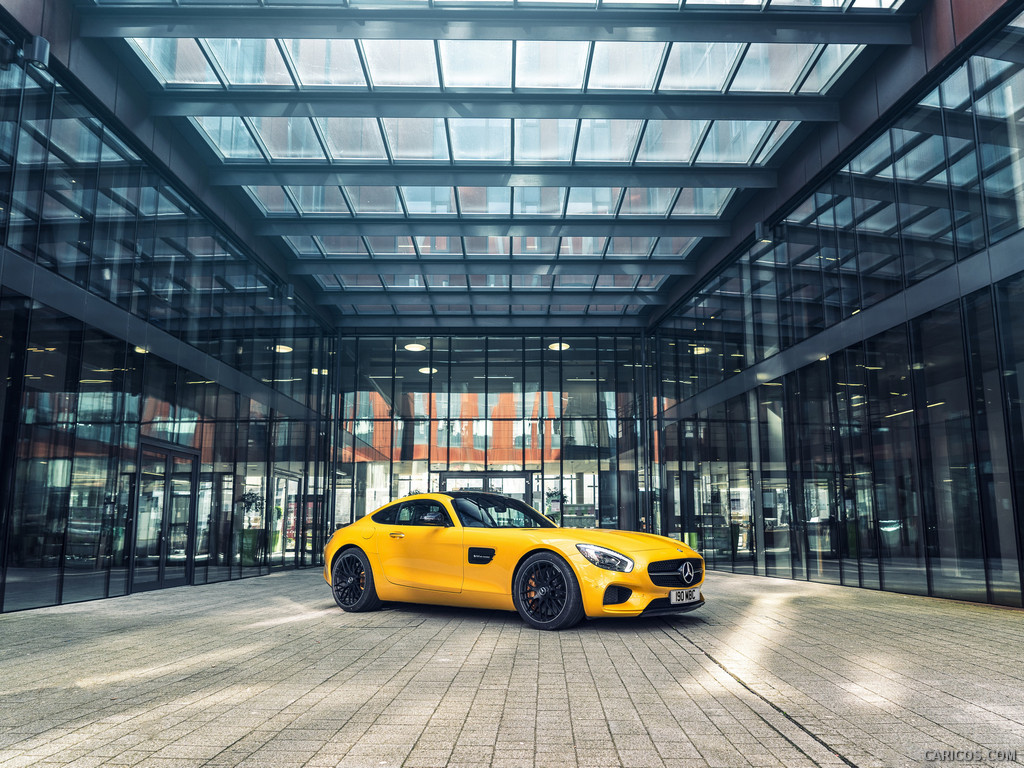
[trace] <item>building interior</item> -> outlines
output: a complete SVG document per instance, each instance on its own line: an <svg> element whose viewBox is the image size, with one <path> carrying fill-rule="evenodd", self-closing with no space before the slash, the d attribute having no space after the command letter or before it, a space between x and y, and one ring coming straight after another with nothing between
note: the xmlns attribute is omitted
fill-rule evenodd
<svg viewBox="0 0 1024 768"><path fill-rule="evenodd" d="M335 528L407 494L472 488L517 496L566 526L622 528L671 536L699 549L709 569L1007 606L1024 606L1024 259L1024 1L996 0L0 0L0 409L0 611L8 612L321 566L324 542Z"/></svg>

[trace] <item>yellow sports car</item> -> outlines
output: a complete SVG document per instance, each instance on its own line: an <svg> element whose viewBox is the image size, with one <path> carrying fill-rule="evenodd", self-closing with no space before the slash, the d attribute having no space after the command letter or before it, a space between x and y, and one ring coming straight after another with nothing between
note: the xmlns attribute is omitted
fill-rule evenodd
<svg viewBox="0 0 1024 768"><path fill-rule="evenodd" d="M517 611L527 623L538 629L554 630L573 626L583 618L675 614L703 606L704 562L700 555L679 541L651 534L603 529L562 528L524 502L496 494L477 492L419 494L397 500L336 531L325 546L325 576L341 609L354 612L376 610L384 600Z"/></svg>

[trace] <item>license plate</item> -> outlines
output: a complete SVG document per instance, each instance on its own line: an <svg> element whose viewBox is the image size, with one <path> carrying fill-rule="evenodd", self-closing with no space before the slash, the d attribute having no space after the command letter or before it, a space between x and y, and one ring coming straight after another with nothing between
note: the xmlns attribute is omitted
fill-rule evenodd
<svg viewBox="0 0 1024 768"><path fill-rule="evenodd" d="M669 595L670 604L683 604L693 602L700 599L700 593L699 588L672 590Z"/></svg>

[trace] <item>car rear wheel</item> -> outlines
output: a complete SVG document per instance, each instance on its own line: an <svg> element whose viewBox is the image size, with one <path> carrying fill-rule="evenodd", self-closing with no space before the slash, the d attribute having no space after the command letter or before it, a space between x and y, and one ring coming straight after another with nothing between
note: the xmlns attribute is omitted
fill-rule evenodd
<svg viewBox="0 0 1024 768"><path fill-rule="evenodd" d="M578 582L572 569L564 559L552 552L541 552L531 556L524 562L515 575L513 586L513 602L520 616L534 628L546 630L558 630L576 625L584 617L584 609Z"/></svg>
<svg viewBox="0 0 1024 768"><path fill-rule="evenodd" d="M355 547L341 553L335 560L332 571L332 590L335 600L339 607L348 612L360 612L377 610L382 604L375 591L372 571L365 553Z"/></svg>

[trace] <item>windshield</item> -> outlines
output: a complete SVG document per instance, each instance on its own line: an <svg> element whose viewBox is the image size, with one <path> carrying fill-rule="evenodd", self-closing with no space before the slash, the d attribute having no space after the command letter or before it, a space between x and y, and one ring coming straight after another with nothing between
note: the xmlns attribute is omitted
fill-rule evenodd
<svg viewBox="0 0 1024 768"><path fill-rule="evenodd" d="M500 528L549 528L556 527L552 522L528 505L515 499L496 495L484 494L461 494L453 499L453 506L463 527Z"/></svg>

